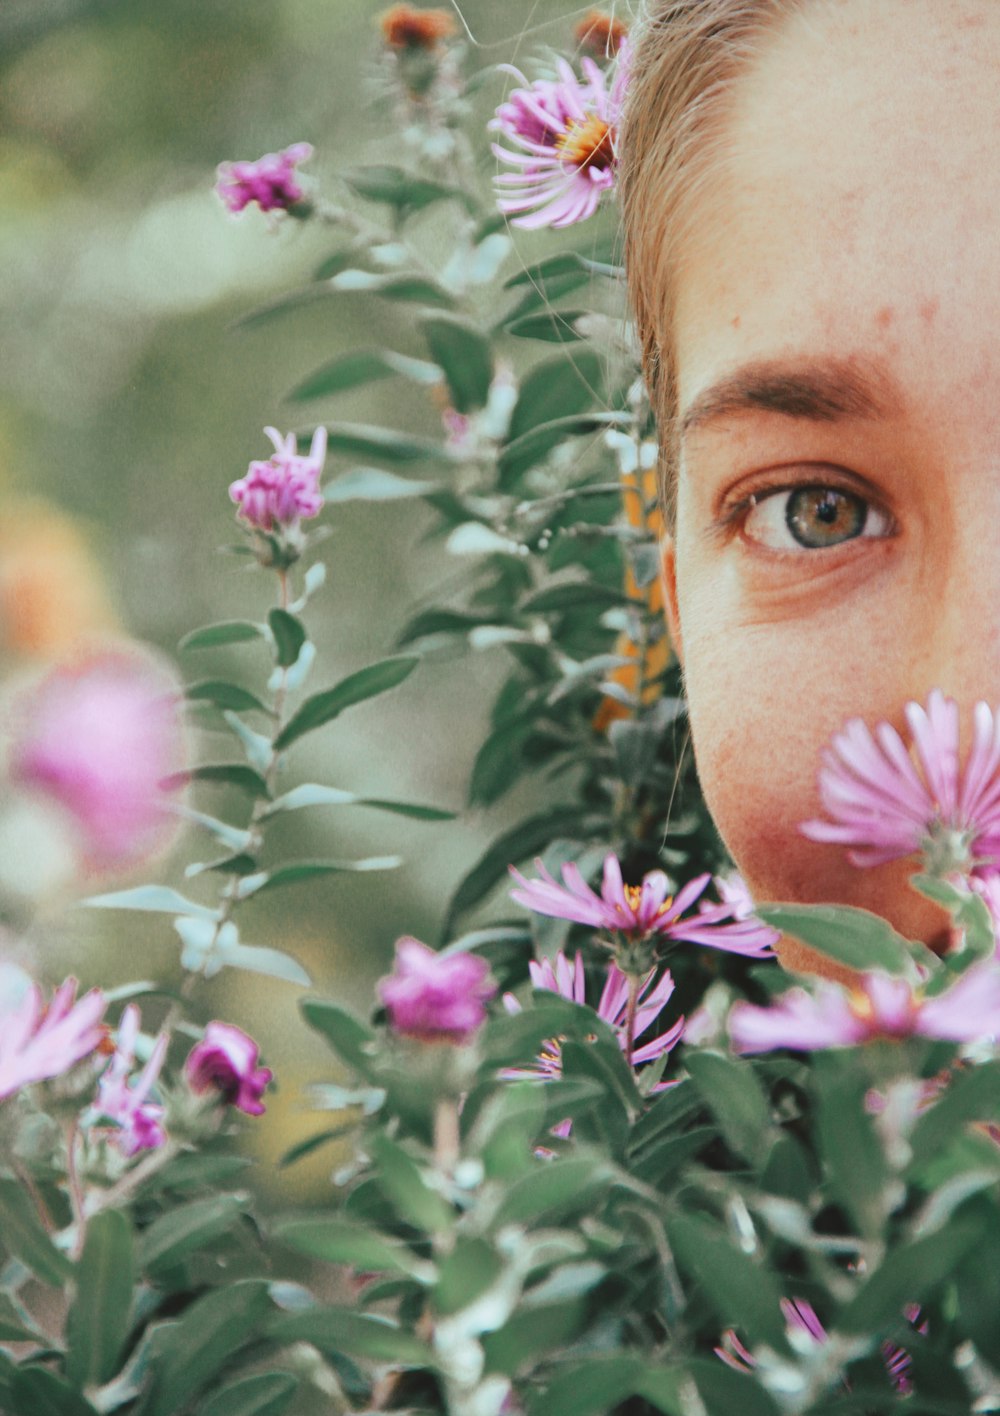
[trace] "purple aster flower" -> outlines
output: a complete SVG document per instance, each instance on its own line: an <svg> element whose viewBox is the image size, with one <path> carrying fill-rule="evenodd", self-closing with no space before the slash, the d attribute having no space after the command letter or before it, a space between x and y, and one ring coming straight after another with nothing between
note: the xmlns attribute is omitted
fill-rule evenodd
<svg viewBox="0 0 1000 1416"><path fill-rule="evenodd" d="M396 1032L426 1042L464 1043L477 1031L486 1017L485 1003L496 994L496 985L488 978L489 968L487 961L473 954L462 952L441 954L412 937L404 937L397 941L394 972L378 982L378 993L388 1012L390 1024Z"/></svg>
<svg viewBox="0 0 1000 1416"><path fill-rule="evenodd" d="M277 153L269 153L254 161L222 162L217 169L216 191L227 209L234 214L242 212L249 204L256 202L262 211L286 210L301 200L304 193L298 179L297 165L312 157L313 149L309 143L302 142L293 145Z"/></svg>
<svg viewBox="0 0 1000 1416"><path fill-rule="evenodd" d="M750 916L741 916L742 905L701 903L698 913L684 917L684 912L700 898L712 877L703 873L685 885L674 897L669 892L669 880L663 871L648 872L640 886L624 885L619 859L611 852L605 857L601 895L597 895L585 882L577 866L570 861L562 866L563 886L558 884L539 859L535 861L541 879L529 881L512 867L511 872L519 888L511 891L511 898L535 912L577 922L634 941L651 938L683 940L753 957L769 957L779 935Z"/></svg>
<svg viewBox="0 0 1000 1416"><path fill-rule="evenodd" d="M1000 718L982 701L974 707L972 741L963 770L959 767L959 705L936 689L929 696L926 708L913 701L905 706L909 743L887 722L877 724L873 733L861 719L850 720L824 753L818 781L820 795L828 820L809 820L800 828L809 839L848 846L848 858L857 866L873 866L923 852L929 869L938 873L1000 864Z"/></svg>
<svg viewBox="0 0 1000 1416"><path fill-rule="evenodd" d="M32 982L23 994L4 998L0 1003L0 1102L27 1085L61 1076L78 1062L94 1053L106 1035L102 1020L106 1004L102 993L95 988L76 1001L77 981L70 977L56 989L47 1007L40 988Z"/></svg>
<svg viewBox="0 0 1000 1416"><path fill-rule="evenodd" d="M944 992L930 998L904 980L877 973L862 974L856 987L848 988L827 981L816 982L811 993L798 986L787 991L771 1007L759 1007L740 1000L729 1012L729 1035L735 1050L744 1054L782 1048L804 1051L850 1046L881 1039L898 1040L915 1035L955 1042L971 1042L1000 1034L1000 968L992 959L969 968Z"/></svg>
<svg viewBox="0 0 1000 1416"><path fill-rule="evenodd" d="M78 831L81 855L90 869L111 871L129 868L164 846L176 831L176 819L167 813L160 783L181 767L184 754L183 732L178 711L179 688L161 664L142 653L102 652L74 664L58 668L25 693L17 709L10 762L13 779L56 800L68 812Z"/></svg>
<svg viewBox="0 0 1000 1416"><path fill-rule="evenodd" d="M508 146L493 144L493 153L503 162L518 170L497 175L498 207L503 213L515 213L512 223L527 228L564 227L585 219L595 212L603 194L613 188L616 179L617 135L621 96L619 84L609 93L604 74L591 58L582 59L583 78L578 77L565 60L558 60L558 80L543 79L531 84L516 70L510 70L525 87L515 89L498 109L489 127L501 133Z"/></svg>
<svg viewBox="0 0 1000 1416"><path fill-rule="evenodd" d="M255 1041L239 1028L219 1021L207 1023L203 1039L194 1047L186 1060L184 1070L191 1089L198 1094L215 1092L223 1103L235 1106L247 1114L260 1116L265 1109L260 1099L273 1074L269 1069L258 1066L259 1050Z"/></svg>
<svg viewBox="0 0 1000 1416"><path fill-rule="evenodd" d="M549 960L529 962L530 979L536 989L550 991L579 1004L585 1004L585 972L581 954L577 953L572 963L559 951L553 965ZM608 966L605 982L596 1011L598 1016L614 1030L624 1053L629 1051L627 1020L629 993L629 978L613 963ZM638 983L632 1038L637 1040L653 1026L673 994L674 984L670 971L665 971L654 987L655 968ZM680 1040L685 1029L682 1017L664 1033L632 1049L631 1061L634 1067L651 1062L672 1050ZM540 1076L548 1078L561 1076L562 1064L559 1039L553 1039L546 1044L533 1069L510 1071L509 1076ZM513 995L506 994L503 1001L509 1013L521 1011L521 1005ZM671 1083L659 1083L652 1091L664 1091Z"/></svg>
<svg viewBox="0 0 1000 1416"><path fill-rule="evenodd" d="M140 1020L139 1008L130 1003L123 1012L119 1025L115 1051L99 1085L96 1111L117 1126L112 1138L119 1149L128 1158L142 1150L157 1149L166 1142L166 1134L162 1124L165 1107L148 1099L162 1068L168 1045L166 1033L158 1037L145 1065L137 1077L132 1078Z"/></svg>
<svg viewBox="0 0 1000 1416"><path fill-rule="evenodd" d="M292 432L283 437L273 427L264 430L274 445L275 451L267 461L252 461L245 477L229 485L230 498L239 506L238 517L250 526L268 533L276 526L283 528L295 527L300 520L315 517L323 507L323 497L318 484L325 460L327 436L325 427L316 428L309 453L306 457L298 454L295 436Z"/></svg>

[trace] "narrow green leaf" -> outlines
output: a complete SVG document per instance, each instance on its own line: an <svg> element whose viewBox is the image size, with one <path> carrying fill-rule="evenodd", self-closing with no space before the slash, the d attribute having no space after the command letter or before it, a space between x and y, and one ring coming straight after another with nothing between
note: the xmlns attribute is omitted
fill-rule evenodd
<svg viewBox="0 0 1000 1416"><path fill-rule="evenodd" d="M339 477L322 489L326 504L358 500L379 502L418 498L427 496L441 489L442 483L405 478L378 468L358 467Z"/></svg>
<svg viewBox="0 0 1000 1416"><path fill-rule="evenodd" d="M356 1128L357 1122L350 1122L343 1125L329 1128L304 1139L283 1152L277 1163L279 1169L286 1169L330 1143L352 1133Z"/></svg>
<svg viewBox="0 0 1000 1416"><path fill-rule="evenodd" d="M198 702L203 701L211 703L220 708L238 712L256 710L271 716L271 711L260 699L243 687L223 680L203 680L187 686L185 692L188 700Z"/></svg>
<svg viewBox="0 0 1000 1416"><path fill-rule="evenodd" d="M290 1373L278 1372L267 1372L244 1378L230 1385L198 1404L198 1416L279 1416L289 1407L299 1388L299 1379Z"/></svg>
<svg viewBox="0 0 1000 1416"><path fill-rule="evenodd" d="M325 364L296 385L286 397L290 402L302 402L362 386L389 377L395 373L382 351L351 351Z"/></svg>
<svg viewBox="0 0 1000 1416"><path fill-rule="evenodd" d="M361 873L394 869L403 864L400 856L387 856L338 861L312 862L300 862L245 877L237 888L238 897L242 899L278 888L332 874L343 873Z"/></svg>
<svg viewBox="0 0 1000 1416"><path fill-rule="evenodd" d="M81 1388L106 1382L114 1375L128 1328L128 1319L131 1306L134 1263L132 1229L125 1215L110 1209L92 1216L87 1225L85 1245L75 1273L75 1294L68 1318L67 1334L68 1340L67 1375L73 1384Z"/></svg>
<svg viewBox="0 0 1000 1416"><path fill-rule="evenodd" d="M572 1156L547 1162L509 1185L494 1216L494 1225L499 1228L506 1224L532 1224L543 1219L549 1224L582 1213L593 1212L599 1199L609 1190L614 1179L614 1172L607 1162L599 1158Z"/></svg>
<svg viewBox="0 0 1000 1416"><path fill-rule="evenodd" d="M308 987L312 984L309 974L293 957L282 951L269 947L236 943L225 949L224 964L245 971L270 977L302 987Z"/></svg>
<svg viewBox="0 0 1000 1416"><path fill-rule="evenodd" d="M268 1323L267 1332L272 1341L282 1344L308 1342L325 1355L337 1357L344 1353L401 1366L434 1368L434 1358L431 1350L415 1336L387 1318L359 1313L353 1309L330 1307L318 1307L303 1312L280 1314Z"/></svg>
<svg viewBox="0 0 1000 1416"><path fill-rule="evenodd" d="M360 805L419 820L434 821L454 820L457 813L446 809L413 803L361 796L352 792L317 784L304 784L276 799L263 814L269 816L285 811L301 809L306 807L332 805Z"/></svg>
<svg viewBox="0 0 1000 1416"><path fill-rule="evenodd" d="M840 1067L827 1076L818 1100L817 1123L820 1150L834 1196L846 1209L865 1238L874 1239L881 1234L883 1221L892 1207L892 1194L897 1185L888 1165L864 1101L870 1080L864 1075L845 1074Z"/></svg>
<svg viewBox="0 0 1000 1416"><path fill-rule="evenodd" d="M1000 1061L991 1060L958 1075L949 1084L945 1092L920 1118L913 1133L912 1144L915 1166L919 1167L939 1156L945 1147L971 1123L1000 1122Z"/></svg>
<svg viewBox="0 0 1000 1416"><path fill-rule="evenodd" d="M591 412L559 417L537 425L509 441L502 450L498 459L498 466L502 488L508 490L515 485L523 473L542 462L556 446L573 438L588 435L613 427L628 426L632 415L618 411L604 412Z"/></svg>
<svg viewBox="0 0 1000 1416"><path fill-rule="evenodd" d="M857 970L881 969L896 976L912 971L912 961L907 941L884 920L868 911L845 906L823 905L779 905L762 906L756 913L767 923L841 964Z"/></svg>
<svg viewBox="0 0 1000 1416"><path fill-rule="evenodd" d="M581 349L571 357L563 355L544 360L532 368L522 381L517 402L512 413L508 431L508 441L512 442L540 425L580 414L595 404L602 397L603 379L600 357L595 350Z"/></svg>
<svg viewBox="0 0 1000 1416"><path fill-rule="evenodd" d="M333 720L347 708L388 691L404 681L420 661L414 656L398 656L380 661L346 677L333 687L307 699L277 736L274 745L277 750L282 750L305 734Z"/></svg>
<svg viewBox="0 0 1000 1416"><path fill-rule="evenodd" d="M446 917L445 933L450 934L456 918L482 900L508 873L509 866L545 849L556 836L572 836L581 828L579 809L566 807L530 818L505 833L484 853L460 883L450 902Z"/></svg>
<svg viewBox="0 0 1000 1416"><path fill-rule="evenodd" d="M756 1166L762 1163L774 1138L772 1130L769 1104L749 1064L717 1053L691 1049L686 1056L687 1068L698 1091L719 1122L725 1139L733 1151Z"/></svg>
<svg viewBox="0 0 1000 1416"><path fill-rule="evenodd" d="M21 1342L25 1341L40 1342L48 1341L31 1322L27 1312L18 1308L7 1294L0 1292L0 1342Z"/></svg>
<svg viewBox="0 0 1000 1416"><path fill-rule="evenodd" d="M781 1409L760 1384L742 1372L735 1371L716 1358L690 1360L686 1365L693 1378L710 1416L753 1416L780 1416Z"/></svg>
<svg viewBox="0 0 1000 1416"><path fill-rule="evenodd" d="M429 440L412 437L381 426L338 422L327 424L329 450L351 456L370 458L396 465L425 461L447 461L447 456L442 445Z"/></svg>
<svg viewBox="0 0 1000 1416"><path fill-rule="evenodd" d="M435 316L421 320L420 325L433 358L444 372L455 411L464 414L481 408L486 404L493 375L492 349L488 339L469 323L456 317Z"/></svg>
<svg viewBox="0 0 1000 1416"><path fill-rule="evenodd" d="M365 1075L372 1069L368 1049L375 1040L375 1033L358 1019L337 1004L330 1001L317 999L304 999L299 1006L308 1025L322 1036L339 1056L349 1065Z"/></svg>
<svg viewBox="0 0 1000 1416"><path fill-rule="evenodd" d="M212 648L224 645L264 638L264 626L250 621L237 620L220 622L197 629L187 634L179 641L178 649L185 650Z"/></svg>
<svg viewBox="0 0 1000 1416"><path fill-rule="evenodd" d="M86 1399L54 1374L42 1368L35 1366L19 1370L13 1375L11 1383L11 1398L13 1402L13 1416L97 1416L95 1409Z"/></svg>
<svg viewBox="0 0 1000 1416"><path fill-rule="evenodd" d="M307 637L305 628L295 616L279 608L273 608L268 614L268 623L276 645L278 666L288 668L295 664Z"/></svg>
<svg viewBox="0 0 1000 1416"><path fill-rule="evenodd" d="M199 1404L198 1416L280 1416L291 1403L298 1389L298 1378L288 1373L270 1372L250 1376L234 1383Z"/></svg>
<svg viewBox="0 0 1000 1416"><path fill-rule="evenodd" d="M0 1242L6 1250L20 1260L44 1283L60 1287L72 1272L72 1265L67 1257L55 1247L40 1220L30 1196L23 1186L16 1181L0 1177Z"/></svg>
<svg viewBox="0 0 1000 1416"><path fill-rule="evenodd" d="M386 1237L362 1226L340 1218L323 1216L314 1218L281 1220L273 1229L275 1237L291 1248L315 1258L377 1273L403 1273L415 1276L428 1273L429 1267L427 1261L419 1259L401 1242Z"/></svg>
<svg viewBox="0 0 1000 1416"><path fill-rule="evenodd" d="M213 922L219 917L216 911L188 899L175 890L165 886L149 885L108 894L90 897L82 902L88 907L122 909L187 916Z"/></svg>
<svg viewBox="0 0 1000 1416"><path fill-rule="evenodd" d="M369 1145L377 1165L376 1182L403 1221L427 1233L439 1233L450 1228L454 1222L454 1217L450 1206L439 1193L427 1184L416 1163L403 1148L383 1133L377 1133Z"/></svg>
<svg viewBox="0 0 1000 1416"><path fill-rule="evenodd" d="M463 189L415 176L409 170L389 165L370 165L349 170L342 175L347 184L357 193L368 200L388 204L396 207L417 209L442 200L457 200L468 207L470 199Z"/></svg>
<svg viewBox="0 0 1000 1416"><path fill-rule="evenodd" d="M447 308L452 308L456 303L453 295L437 282L420 274L408 273L378 274L359 269L346 269L330 279L329 285L332 290L343 293L357 293L375 295L391 300Z"/></svg>
<svg viewBox="0 0 1000 1416"><path fill-rule="evenodd" d="M594 581L576 581L547 586L534 592L521 602L518 608L521 613L563 612L582 607L630 604L628 596L615 587L607 586Z"/></svg>
<svg viewBox="0 0 1000 1416"><path fill-rule="evenodd" d="M570 1369L564 1369L540 1392L535 1393L528 1407L529 1416L604 1416L633 1393L644 1372L644 1365L640 1357L622 1353L614 1356L575 1360Z"/></svg>
<svg viewBox="0 0 1000 1416"><path fill-rule="evenodd" d="M261 774L245 764L232 763L205 764L174 774L162 783L166 790L194 781L223 784L233 786L253 797L267 798L270 794L267 784Z"/></svg>
<svg viewBox="0 0 1000 1416"><path fill-rule="evenodd" d="M857 1295L839 1315L837 1326L849 1332L874 1332L897 1319L907 1304L920 1302L953 1273L980 1238L981 1226L977 1220L965 1215L955 1219L943 1229L931 1235L891 1249L881 1265L864 1283Z"/></svg>
<svg viewBox="0 0 1000 1416"><path fill-rule="evenodd" d="M578 309L562 311L554 309L534 314L522 315L509 321L505 326L507 333L516 337L542 340L547 342L564 343L577 341L583 338L576 323L587 315L586 311Z"/></svg>
<svg viewBox="0 0 1000 1416"><path fill-rule="evenodd" d="M678 1262L696 1288L707 1298L724 1325L738 1326L750 1343L767 1343L780 1353L789 1352L785 1324L780 1305L781 1294L771 1272L744 1252L723 1230L706 1220L692 1215L678 1214L667 1220L668 1236Z"/></svg>
<svg viewBox="0 0 1000 1416"><path fill-rule="evenodd" d="M245 1200L240 1195L220 1195L187 1204L183 1208L163 1214L142 1232L139 1240L138 1257L140 1270L154 1274L168 1268L220 1236L236 1224L246 1210Z"/></svg>
<svg viewBox="0 0 1000 1416"><path fill-rule="evenodd" d="M222 1370L234 1354L254 1339L271 1306L266 1281L253 1279L228 1283L194 1302L170 1331L154 1364L154 1377L151 1395L143 1408L147 1416L173 1416L185 1408L195 1394Z"/></svg>

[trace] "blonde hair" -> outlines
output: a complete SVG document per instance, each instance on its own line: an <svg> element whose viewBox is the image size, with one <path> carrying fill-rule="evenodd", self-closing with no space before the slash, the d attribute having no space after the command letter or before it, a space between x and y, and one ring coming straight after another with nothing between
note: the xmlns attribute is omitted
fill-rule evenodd
<svg viewBox="0 0 1000 1416"><path fill-rule="evenodd" d="M648 0L646 15L634 32L627 97L619 144L619 188L623 216L625 261L630 295L641 342L644 374L660 432L660 489L668 528L674 526L677 468L677 381L671 331L672 287L682 232L690 232L698 191L705 185L725 137L726 99L739 75L780 20L802 7L803 0Z"/></svg>

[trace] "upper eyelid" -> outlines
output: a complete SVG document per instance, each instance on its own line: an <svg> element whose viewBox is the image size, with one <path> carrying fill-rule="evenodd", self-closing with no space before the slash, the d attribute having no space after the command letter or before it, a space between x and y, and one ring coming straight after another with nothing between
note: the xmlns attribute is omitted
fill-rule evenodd
<svg viewBox="0 0 1000 1416"><path fill-rule="evenodd" d="M886 512L895 522L897 515L891 500L865 478L847 469L828 464L788 464L745 477L735 487L723 493L718 499L715 513L717 524L728 527L751 503L751 497L761 501L770 496L810 487L829 488L854 495Z"/></svg>

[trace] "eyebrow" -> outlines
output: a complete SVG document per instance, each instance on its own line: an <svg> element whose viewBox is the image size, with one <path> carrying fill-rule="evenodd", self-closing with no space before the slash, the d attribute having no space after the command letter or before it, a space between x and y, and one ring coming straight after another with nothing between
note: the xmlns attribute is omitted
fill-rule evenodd
<svg viewBox="0 0 1000 1416"><path fill-rule="evenodd" d="M697 394L679 420L678 442L716 421L753 412L767 412L817 422L833 422L843 419L877 419L897 413L903 401L898 387L882 368L862 355L848 358L820 357L757 360L744 365Z"/></svg>

